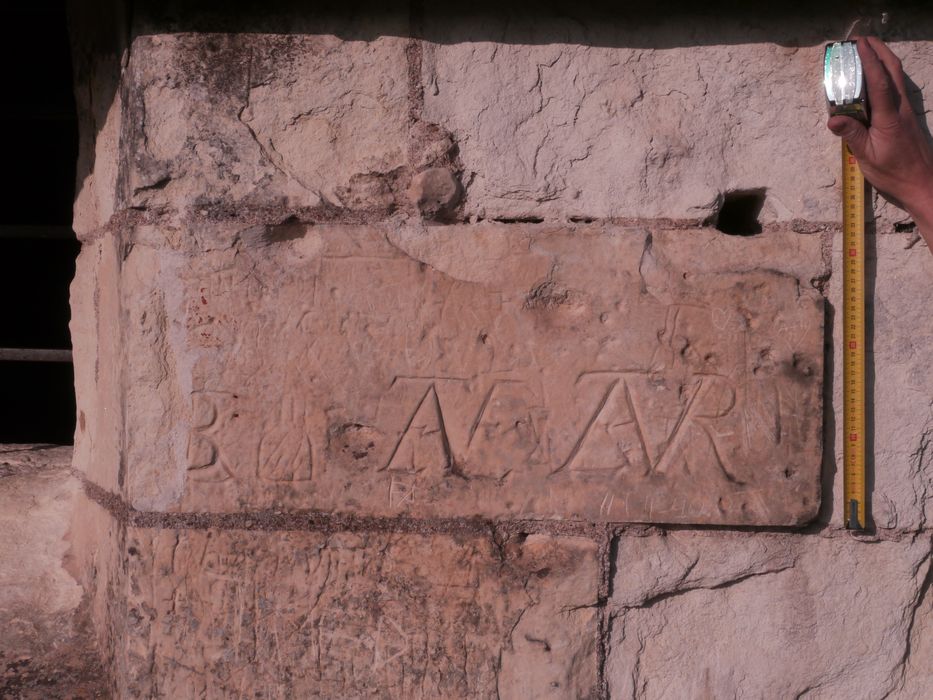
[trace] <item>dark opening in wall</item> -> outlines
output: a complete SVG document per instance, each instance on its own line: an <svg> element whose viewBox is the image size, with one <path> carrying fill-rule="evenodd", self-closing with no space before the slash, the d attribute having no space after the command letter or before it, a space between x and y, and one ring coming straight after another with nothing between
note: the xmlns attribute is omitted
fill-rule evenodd
<svg viewBox="0 0 933 700"><path fill-rule="evenodd" d="M3 165L9 176L0 192L0 388L0 443L20 442L72 443L75 424L75 393L68 324L70 316L68 289L75 270L75 259L80 247L71 229L77 149L77 122L72 87L70 55L64 1L34 0L29 3L8 4L0 8L0 55L6 67L4 89L8 99L0 113L0 126L5 136Z"/></svg>
<svg viewBox="0 0 933 700"><path fill-rule="evenodd" d="M765 201L766 192L764 188L759 189L739 190L725 192L722 204L715 218L714 225L719 231L731 235L747 236L761 233L762 229L759 217Z"/></svg>

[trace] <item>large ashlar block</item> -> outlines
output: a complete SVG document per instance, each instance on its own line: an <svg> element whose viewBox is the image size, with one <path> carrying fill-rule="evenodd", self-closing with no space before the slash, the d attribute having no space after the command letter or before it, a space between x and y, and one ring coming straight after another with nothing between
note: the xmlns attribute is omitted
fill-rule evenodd
<svg viewBox="0 0 933 700"><path fill-rule="evenodd" d="M594 696L597 670L597 593L599 577L595 545L591 540L533 535L496 544L488 537L470 536L281 532L132 530L127 535L128 622L118 685L121 697L223 698L228 697L369 697L377 690L384 697L425 698L581 698Z"/></svg>
<svg viewBox="0 0 933 700"><path fill-rule="evenodd" d="M933 322L927 309L916 301L933 298L933 257L923 242L917 243L909 233L869 237L866 247L868 251L868 297L873 319L870 351L868 357L869 452L871 515L878 528L915 530L928 527L932 515L930 497L933 492L933 373L930 369L930 349L933 345ZM834 400L836 475L832 499L834 524L844 519L842 423L843 419L842 264L844 253L840 236L836 239L833 254L834 270L829 287L829 299L834 307Z"/></svg>
<svg viewBox="0 0 933 700"><path fill-rule="evenodd" d="M595 227L572 229L491 225L414 229L291 225L238 231L206 227L189 232L206 251L192 256L162 247L159 229L139 229L121 271L125 328L126 496L140 509L234 511L244 508L307 508L384 515L512 517L792 525L812 519L819 505L823 303L809 281L821 273L819 239L791 234L738 239L711 232L655 232Z"/></svg>
<svg viewBox="0 0 933 700"><path fill-rule="evenodd" d="M931 544L929 534L901 541L863 542L841 533L835 537L704 532L676 532L638 537L623 536L619 543L611 609L613 618L607 676L611 697L666 698L845 698L927 698L933 696L933 683L928 672L930 639L929 581Z"/></svg>
<svg viewBox="0 0 933 700"><path fill-rule="evenodd" d="M407 163L407 73L404 38L388 36L366 41L349 41L330 35L224 34L156 34L134 40L129 72L124 143L133 156L126 165L126 205L138 208L187 210L207 207L223 218L246 207L348 205L360 198L359 187L366 189L372 206L378 206L379 193L388 187L380 178Z"/></svg>
<svg viewBox="0 0 933 700"><path fill-rule="evenodd" d="M761 188L765 197L762 221L839 221L839 141L825 129L827 115L821 80L823 43L838 39L838 21L809 7L806 17L772 16L765 20L720 13L678 15L674 8L652 16L651 9L615 7L601 15L590 6L573 9L536 7L532 10L511 5L494 13L450 21L446 7L426 7L424 60L425 118L444 126L457 140L469 183L465 212L488 217L659 217L702 219L714 212L723 192ZM930 71L926 45L920 41L893 44L918 85L923 85ZM899 18L911 34L929 26L929 17ZM898 210L886 213L887 224L907 216ZM920 115L926 114L918 93L913 104Z"/></svg>

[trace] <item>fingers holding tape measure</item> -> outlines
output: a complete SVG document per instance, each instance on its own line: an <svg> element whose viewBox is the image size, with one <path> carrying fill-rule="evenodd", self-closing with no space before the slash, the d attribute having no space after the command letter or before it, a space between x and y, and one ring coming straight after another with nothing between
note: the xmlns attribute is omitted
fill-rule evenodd
<svg viewBox="0 0 933 700"><path fill-rule="evenodd" d="M836 115L829 118L827 125L831 132L847 142L853 154L860 160L866 157L870 148L870 142L868 130L862 122L850 117Z"/></svg>
<svg viewBox="0 0 933 700"><path fill-rule="evenodd" d="M868 36L863 39L871 47L886 69L893 81L901 98L906 97L907 91L906 77L903 69L901 60L894 53L884 42L877 37L872 36Z"/></svg>
<svg viewBox="0 0 933 700"><path fill-rule="evenodd" d="M906 91L904 87L903 72L899 66L899 62L895 65L896 57L876 37L859 37L856 43L866 82L871 113L871 127L888 128L897 126L899 105L906 99ZM896 68L897 78L892 75L890 68ZM885 56L883 60L879 51Z"/></svg>

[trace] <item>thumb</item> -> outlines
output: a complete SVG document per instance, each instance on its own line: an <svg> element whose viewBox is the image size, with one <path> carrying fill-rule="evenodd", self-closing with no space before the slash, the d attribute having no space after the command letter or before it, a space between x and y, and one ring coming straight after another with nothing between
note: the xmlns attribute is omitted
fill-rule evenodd
<svg viewBox="0 0 933 700"><path fill-rule="evenodd" d="M862 159L866 152L868 143L868 130L862 123L855 119L843 116L833 116L828 121L827 126L832 133L844 139L848 144L856 158Z"/></svg>

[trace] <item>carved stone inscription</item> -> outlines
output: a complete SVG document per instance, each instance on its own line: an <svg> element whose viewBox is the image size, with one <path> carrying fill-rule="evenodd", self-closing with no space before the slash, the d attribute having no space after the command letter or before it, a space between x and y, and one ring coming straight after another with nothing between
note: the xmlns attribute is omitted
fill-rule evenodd
<svg viewBox="0 0 933 700"><path fill-rule="evenodd" d="M469 515L700 523L795 524L813 517L819 504L823 300L809 284L819 247L791 234L740 240L711 232L646 234L641 232L474 226L410 232L317 226L275 244L195 257L179 276L189 298L186 319L191 371L185 495L180 507L189 509L310 508L378 514Z"/></svg>

